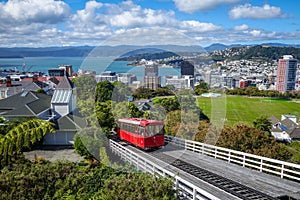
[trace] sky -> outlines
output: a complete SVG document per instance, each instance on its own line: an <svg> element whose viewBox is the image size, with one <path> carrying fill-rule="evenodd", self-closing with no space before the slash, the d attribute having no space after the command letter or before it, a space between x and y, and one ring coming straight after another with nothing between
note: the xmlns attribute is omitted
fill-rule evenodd
<svg viewBox="0 0 300 200"><path fill-rule="evenodd" d="M296 0L210 0L113 0L93 0L87 1L73 0L0 0L0 47L37 47L60 46L79 46L88 45L92 46L111 45L143 45L166 44L209 46L214 43L231 44L248 44L275 43L300 44L300 1Z"/></svg>

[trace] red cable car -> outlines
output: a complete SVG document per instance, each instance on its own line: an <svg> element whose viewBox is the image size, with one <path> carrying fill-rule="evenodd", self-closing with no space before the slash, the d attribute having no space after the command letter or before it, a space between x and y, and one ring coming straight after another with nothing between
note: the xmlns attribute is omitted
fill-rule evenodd
<svg viewBox="0 0 300 200"><path fill-rule="evenodd" d="M117 132L117 137L123 140L133 144L143 149L147 149L158 148L164 145L164 124L162 121L154 120L150 120L135 118L123 118L117 120L118 127Z"/></svg>

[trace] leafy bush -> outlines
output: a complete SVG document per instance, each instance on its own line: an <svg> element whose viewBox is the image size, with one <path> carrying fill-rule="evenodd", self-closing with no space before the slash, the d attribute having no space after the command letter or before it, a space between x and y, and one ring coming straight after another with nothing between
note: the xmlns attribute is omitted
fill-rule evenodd
<svg viewBox="0 0 300 200"><path fill-rule="evenodd" d="M43 163L39 164L28 161L22 164L15 165L10 168L5 168L0 171L0 199L81 199L119 199L123 199L132 197L135 199L174 199L175 192L173 189L172 181L170 179L158 178L153 177L147 174L139 174L135 173L129 174L104 166L98 167L91 169L83 169L75 164L70 162Z"/></svg>

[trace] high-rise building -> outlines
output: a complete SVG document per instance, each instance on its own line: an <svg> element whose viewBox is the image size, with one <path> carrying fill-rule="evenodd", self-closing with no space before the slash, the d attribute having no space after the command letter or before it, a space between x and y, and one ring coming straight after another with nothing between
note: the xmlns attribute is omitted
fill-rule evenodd
<svg viewBox="0 0 300 200"><path fill-rule="evenodd" d="M181 66L181 75L184 76L185 76L185 75L194 77L194 65L193 61L189 61L185 60L187 61L182 61Z"/></svg>
<svg viewBox="0 0 300 200"><path fill-rule="evenodd" d="M155 90L160 87L161 87L161 77L159 76L145 76L144 79L144 87L147 88L152 89L150 90Z"/></svg>
<svg viewBox="0 0 300 200"><path fill-rule="evenodd" d="M150 89L155 90L160 87L161 87L161 78L162 77L158 76L158 66L156 65L146 65L145 68L145 74L143 83L145 88L149 88Z"/></svg>
<svg viewBox="0 0 300 200"><path fill-rule="evenodd" d="M145 76L158 76L158 66L156 65L146 65L145 68Z"/></svg>
<svg viewBox="0 0 300 200"><path fill-rule="evenodd" d="M289 55L284 55L282 59L279 59L278 64L277 74L276 85L276 90L282 93L289 91L295 90L296 77L297 63L297 59L294 59L293 56Z"/></svg>

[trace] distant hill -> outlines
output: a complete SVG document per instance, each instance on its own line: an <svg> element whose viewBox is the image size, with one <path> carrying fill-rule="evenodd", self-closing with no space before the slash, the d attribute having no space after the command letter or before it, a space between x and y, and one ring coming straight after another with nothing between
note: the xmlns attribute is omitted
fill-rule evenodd
<svg viewBox="0 0 300 200"><path fill-rule="evenodd" d="M10 58L14 57L18 58L23 57L78 57L95 56L100 57L115 56L119 57L124 55L128 56L136 54L151 53L155 53L167 51L176 53L180 54L185 53L201 53L206 51L202 47L198 46L191 46L169 45L161 45L143 46L121 45L119 46L104 46L94 47L90 46L66 47L52 47L30 48L25 47L7 48L0 48L0 58Z"/></svg>
<svg viewBox="0 0 300 200"><path fill-rule="evenodd" d="M12 48L0 48L0 58L8 58L17 57L15 58L24 57L74 57L87 56L89 53L93 48L94 47L87 46L83 46L81 47L53 47L33 48L22 47Z"/></svg>
<svg viewBox="0 0 300 200"><path fill-rule="evenodd" d="M229 46L222 44L218 43L214 43L216 44L213 44L209 46L204 48L206 51L211 52L217 50L224 50L228 48L229 48Z"/></svg>
<svg viewBox="0 0 300 200"><path fill-rule="evenodd" d="M84 57L88 56L103 57L111 56L120 57L126 57L134 55L143 54L150 54L162 52L171 52L180 55L187 55L203 53L208 52L212 52L216 50L224 50L229 48L238 47L253 46L257 45L244 45L238 44L226 45L217 43L211 45L204 48L200 46L194 45L190 46L170 45L156 45L138 46L130 45L108 46L100 46L96 47L90 46L83 46L55 47L48 47L32 48L26 47L4 48L0 48L0 58L11 58L34 57ZM260 46L271 47L291 47L300 48L300 45L296 45L276 43L265 43Z"/></svg>
<svg viewBox="0 0 300 200"><path fill-rule="evenodd" d="M265 44L264 45L260 45L243 47L235 47L229 48L220 52L212 52L211 55L214 60L223 60L228 59L232 60L251 59L261 59L270 61L275 60L279 60L277 59L282 58L283 55L293 55L296 59L300 60L300 48L290 47L284 47L272 46Z"/></svg>
<svg viewBox="0 0 300 200"><path fill-rule="evenodd" d="M175 56L175 57L179 55L172 52L167 51L163 52L149 53L136 54L125 57L122 56L114 60L117 61L141 61L142 59L149 60L154 60L168 58Z"/></svg>
<svg viewBox="0 0 300 200"><path fill-rule="evenodd" d="M216 44L211 44L211 45L204 48L207 52L212 52L218 50L223 50L234 47L238 47L253 46L258 46L255 44L243 44L245 45L239 44L226 45L219 43L214 43ZM279 47L289 47L300 48L300 45L295 44L291 44L275 43L264 43L260 45L262 46Z"/></svg>

